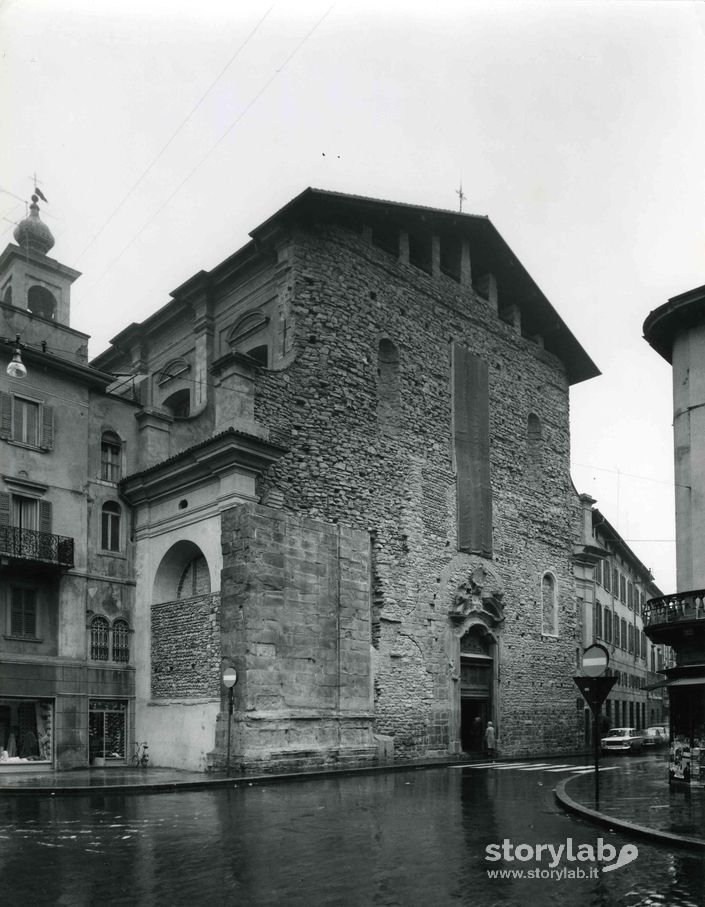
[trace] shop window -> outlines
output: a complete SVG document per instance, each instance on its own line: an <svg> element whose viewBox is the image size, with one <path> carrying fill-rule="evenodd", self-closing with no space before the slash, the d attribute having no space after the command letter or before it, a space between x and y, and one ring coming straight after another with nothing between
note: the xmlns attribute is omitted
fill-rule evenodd
<svg viewBox="0 0 705 907"><path fill-rule="evenodd" d="M10 636L32 639L37 639L37 609L36 590L28 587L11 587Z"/></svg>
<svg viewBox="0 0 705 907"><path fill-rule="evenodd" d="M54 435L54 423L53 408L38 401L5 393L0 393L0 438L44 450L52 450Z"/></svg>
<svg viewBox="0 0 705 907"><path fill-rule="evenodd" d="M127 621L121 619L117 619L113 622L112 633L112 660L116 662L125 663L129 663L129 627Z"/></svg>
<svg viewBox="0 0 705 907"><path fill-rule="evenodd" d="M116 762L125 760L126 752L126 734L127 702L115 700L89 700L89 756L92 764L98 764L97 759L103 763L112 761Z"/></svg>
<svg viewBox="0 0 705 907"><path fill-rule="evenodd" d="M120 438L113 432L107 431L102 434L101 441L101 480L117 484L121 477L121 457L122 447Z"/></svg>
<svg viewBox="0 0 705 907"><path fill-rule="evenodd" d="M121 512L119 504L115 502L108 502L103 505L101 516L101 546L103 550L110 551L120 551L120 530Z"/></svg>
<svg viewBox="0 0 705 907"><path fill-rule="evenodd" d="M25 700L9 698L0 698L0 772L4 766L30 762L49 762L52 758L53 732L53 705L51 701L39 700Z"/></svg>

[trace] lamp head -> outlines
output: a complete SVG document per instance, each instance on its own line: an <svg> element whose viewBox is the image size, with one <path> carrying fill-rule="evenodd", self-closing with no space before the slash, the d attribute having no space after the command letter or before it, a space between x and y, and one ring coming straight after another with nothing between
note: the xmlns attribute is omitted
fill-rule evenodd
<svg viewBox="0 0 705 907"><path fill-rule="evenodd" d="M21 353L18 345L15 349L13 356L6 369L6 374L11 377L21 379L27 377L27 370L21 358Z"/></svg>

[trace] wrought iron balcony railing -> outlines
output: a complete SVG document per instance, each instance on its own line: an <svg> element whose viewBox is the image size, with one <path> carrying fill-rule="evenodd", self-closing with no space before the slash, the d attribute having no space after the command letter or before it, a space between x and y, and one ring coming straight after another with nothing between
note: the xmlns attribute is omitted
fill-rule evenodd
<svg viewBox="0 0 705 907"><path fill-rule="evenodd" d="M53 565L65 568L72 568L74 564L74 542L73 538L10 526L0 526L0 557L7 557L21 560Z"/></svg>
<svg viewBox="0 0 705 907"><path fill-rule="evenodd" d="M695 590L664 596L650 600L644 605L643 614L644 629L658 625L705 620L705 590Z"/></svg>

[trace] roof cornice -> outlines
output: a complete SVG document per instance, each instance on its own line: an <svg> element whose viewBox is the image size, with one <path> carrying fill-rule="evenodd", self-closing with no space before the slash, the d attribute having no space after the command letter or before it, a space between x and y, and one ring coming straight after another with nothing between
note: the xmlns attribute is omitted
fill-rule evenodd
<svg viewBox="0 0 705 907"><path fill-rule="evenodd" d="M209 479L239 470L252 474L260 473L286 452L285 448L255 436L231 428L175 455L139 473L126 477L120 484L120 492L133 505L153 500L168 494L201 484Z"/></svg>

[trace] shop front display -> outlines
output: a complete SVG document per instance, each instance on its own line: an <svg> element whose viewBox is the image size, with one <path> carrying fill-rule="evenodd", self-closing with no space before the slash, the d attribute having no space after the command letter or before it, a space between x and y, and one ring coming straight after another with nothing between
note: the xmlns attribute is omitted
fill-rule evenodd
<svg viewBox="0 0 705 907"><path fill-rule="evenodd" d="M89 754L90 764L96 766L119 762L125 762L126 752L126 733L127 703L121 700L99 699L92 699L89 703Z"/></svg>
<svg viewBox="0 0 705 907"><path fill-rule="evenodd" d="M0 698L0 770L13 767L34 767L37 763L49 765L53 758L53 728L54 705L52 700L11 698Z"/></svg>

